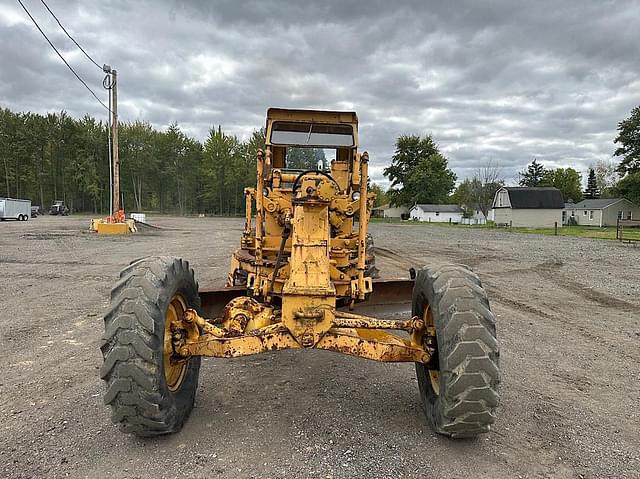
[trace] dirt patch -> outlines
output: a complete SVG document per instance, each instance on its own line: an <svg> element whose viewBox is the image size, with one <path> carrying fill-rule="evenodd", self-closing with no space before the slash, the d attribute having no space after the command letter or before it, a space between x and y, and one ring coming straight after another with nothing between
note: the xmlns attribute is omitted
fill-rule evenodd
<svg viewBox="0 0 640 479"><path fill-rule="evenodd" d="M384 277L407 276L408 268L445 261L470 265L481 276L498 319L498 333L502 351L502 400L493 432L473 441L450 441L430 431L421 410L412 364L383 364L321 351L291 351L230 360L205 360L194 412L181 434L145 441L121 434L110 422L108 410L102 405L103 386L98 376L102 317L119 270L132 260L147 255L178 255L193 263L201 287L224 284L230 251L238 245L243 219L205 218L154 218L149 221L164 228L126 237L99 237L86 233L89 217L41 217L29 222L3 223L0 227L0 344L4 371L0 378L0 476L10 478L45 477L128 477L132 478L189 477L337 477L637 478L640 467L640 419L636 411L640 402L640 300L638 296L640 249L609 241L516 234L506 232L417 225L371 225L378 254L376 263Z"/></svg>

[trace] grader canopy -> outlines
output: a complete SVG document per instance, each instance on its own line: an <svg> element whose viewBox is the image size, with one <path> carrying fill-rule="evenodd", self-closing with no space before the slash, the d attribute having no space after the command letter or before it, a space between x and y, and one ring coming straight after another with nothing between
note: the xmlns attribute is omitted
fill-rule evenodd
<svg viewBox="0 0 640 479"><path fill-rule="evenodd" d="M478 276L462 265L428 266L403 279L378 279L368 223L375 196L368 191L368 153L358 151L358 119L354 112L271 109L267 112L265 148L256 155L256 188L246 188L246 217L239 248L233 253L225 288L198 290L194 274L187 262L176 258L146 258L126 267L112 293L112 308L105 317L106 331L102 349L105 360L101 373L107 384L105 402L113 407L113 419L123 430L140 435L157 435L178 431L192 409L201 357L236 357L283 349L324 349L372 360L415 363L426 416L437 432L454 437L468 437L487 431L494 420L498 397L498 347L495 337L495 320ZM288 168L287 161L295 147L333 149L330 165L301 170Z"/></svg>

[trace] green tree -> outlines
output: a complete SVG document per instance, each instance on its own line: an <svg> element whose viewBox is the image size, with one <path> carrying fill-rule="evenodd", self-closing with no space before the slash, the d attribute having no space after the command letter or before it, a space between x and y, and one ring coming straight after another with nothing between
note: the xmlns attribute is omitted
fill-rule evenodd
<svg viewBox="0 0 640 479"><path fill-rule="evenodd" d="M375 202L374 203L374 207L382 206L388 203L387 196L385 190L381 186L374 182L370 186L368 190L376 194Z"/></svg>
<svg viewBox="0 0 640 479"><path fill-rule="evenodd" d="M291 169L312 170L316 170L320 161L322 161L323 169L327 166L325 154L323 149L313 148L289 147L287 150L286 166Z"/></svg>
<svg viewBox="0 0 640 479"><path fill-rule="evenodd" d="M237 190L234 184L238 177L233 173L242 160L243 154L240 141L234 136L225 134L220 125L217 130L211 129L207 140L204 146L204 156L202 166L202 173L205 180L203 187L202 196L206 201L206 209L215 214L232 214L232 204L238 205Z"/></svg>
<svg viewBox="0 0 640 479"><path fill-rule="evenodd" d="M614 190L618 180L619 176L616 171L616 163L608 160L599 160L593 167L596 178L596 185L602 198L612 198L614 194Z"/></svg>
<svg viewBox="0 0 640 479"><path fill-rule="evenodd" d="M150 208L149 198L145 198L145 194L151 196L153 183L157 170L157 159L154 153L154 145L158 138L158 134L148 122L138 121L130 124L125 124L120 127L119 150L121 165L121 175L127 185L131 184L131 201L127 202L137 211L142 211L145 207Z"/></svg>
<svg viewBox="0 0 640 479"><path fill-rule="evenodd" d="M519 186L532 187L541 186L544 178L545 170L542 164L541 164L534 158L532 162L528 165L526 169L519 173Z"/></svg>
<svg viewBox="0 0 640 479"><path fill-rule="evenodd" d="M577 171L572 168L558 168L546 170L544 172L542 181L537 185L540 186L554 187L560 190L565 201L571 199L576 202L581 201L583 197L581 188L582 180L581 176Z"/></svg>
<svg viewBox="0 0 640 479"><path fill-rule="evenodd" d="M483 213L486 219L493 204L493 200L498 189L504 186L504 181L499 179L487 182L482 180L478 175L471 179L466 179L460 183L451 197L452 202L459 205L464 209L466 217L471 217L477 210Z"/></svg>
<svg viewBox="0 0 640 479"><path fill-rule="evenodd" d="M621 196L636 204L640 204L640 171L634 173L628 174L622 179L618 183L614 190L615 196Z"/></svg>
<svg viewBox="0 0 640 479"><path fill-rule="evenodd" d="M474 180L467 178L459 184L449 198L450 203L459 205L463 208L465 217L471 217L473 214L473 210L476 209L474 205L475 201L474 196Z"/></svg>
<svg viewBox="0 0 640 479"><path fill-rule="evenodd" d="M640 106L633 108L630 116L618 124L618 135L613 142L620 145L615 151L613 155L620 156L623 158L618 167L618 172L622 175L639 172L640 170Z"/></svg>
<svg viewBox="0 0 640 479"><path fill-rule="evenodd" d="M584 192L584 197L587 199L596 199L600 197L600 193L597 185L597 181L595 171L593 168L589 168L589 174L587 180L587 187Z"/></svg>
<svg viewBox="0 0 640 479"><path fill-rule="evenodd" d="M448 161L440 152L437 145L430 136L421 137L413 135L402 135L396 141L396 147L390 167L385 168L384 173L389 179L391 185L387 194L390 203L397 206L410 206L416 203L445 203L455 184L456 176L448 167Z"/></svg>

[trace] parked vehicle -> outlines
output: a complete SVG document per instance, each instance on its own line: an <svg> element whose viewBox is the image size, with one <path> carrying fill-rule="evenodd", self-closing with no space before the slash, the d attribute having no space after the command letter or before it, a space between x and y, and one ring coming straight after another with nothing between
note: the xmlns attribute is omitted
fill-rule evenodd
<svg viewBox="0 0 640 479"><path fill-rule="evenodd" d="M13 219L20 221L27 221L31 215L31 201L24 199L0 198L0 220Z"/></svg>
<svg viewBox="0 0 640 479"><path fill-rule="evenodd" d="M202 357L230 358L288 349L322 349L378 361L415 363L417 384L427 418L435 432L458 439L488 432L495 419L498 402L499 356L494 317L479 277L464 265L435 263L419 270L409 269L410 279L373 278L372 245L366 234L375 194L369 192L368 153L358 151L358 121L355 112L271 109L267 111L265 149L256 152L256 188L246 188L245 226L238 247L232 255L225 288L199 288L189 262L173 256L148 256L134 261L123 270L111 294L111 307L105 316L105 332L101 345L104 361L100 374L107 386L104 402L112 407L111 419L125 432L145 437L179 432L193 408ZM327 172L321 167L304 170L287 166L287 149L312 147L335 150L335 159ZM321 417L325 404L321 401L307 406L312 413ZM378 400L362 404L384 410ZM293 371L282 361L289 374L308 374ZM353 217L360 212L356 230ZM368 310L378 316L366 316Z"/></svg>
<svg viewBox="0 0 640 479"><path fill-rule="evenodd" d="M36 218L37 216L41 215L41 211L40 206L31 206L31 216L32 218Z"/></svg>
<svg viewBox="0 0 640 479"><path fill-rule="evenodd" d="M50 207L49 214L52 215L60 215L65 216L69 215L69 209L64 203L64 201L55 201L53 205Z"/></svg>

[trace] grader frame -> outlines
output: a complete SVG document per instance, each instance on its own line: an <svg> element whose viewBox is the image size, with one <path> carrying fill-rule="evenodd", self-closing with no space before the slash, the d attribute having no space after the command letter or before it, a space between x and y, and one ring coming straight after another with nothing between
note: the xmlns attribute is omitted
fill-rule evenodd
<svg viewBox="0 0 640 479"><path fill-rule="evenodd" d="M112 420L124 431L145 437L178 432L193 408L202 357L230 358L286 349L322 349L378 361L415 363L418 386L427 419L438 433L453 437L470 437L489 431L498 404L499 356L495 320L479 277L464 265L431 265L417 270L408 267L409 279L377 279L367 230L374 197L368 190L368 154L358 152L358 122L356 113L271 109L267 113L265 150L258 151L256 188L246 188L246 220L239 247L233 254L225 288L198 290L194 272L187 261L174 257L147 257L136 260L123 269L111 293L111 306L105 315L105 331L101 347L104 359L100 374L107 386L104 400L112 409ZM289 148L333 148L336 154L328 170L323 166L296 171L286 166Z"/></svg>
<svg viewBox="0 0 640 479"><path fill-rule="evenodd" d="M368 152L358 152L358 119L354 112L340 112L270 109L267 114L265 150L257 151L257 188L247 188L245 225L240 248L233 254L227 282L227 290L205 290L200 292L202 307L209 319L202 318L194 309L188 310L174 329L192 331L175 343L173 361L194 356L235 357L282 349L314 348L329 350L380 361L429 363L432 351L424 347L425 326L423 318L381 319L348 311L367 299L386 298L384 305L400 298L406 303L413 285L413 280L376 281L366 275L367 249L367 231L374 195L368 191ZM332 148L337 152L328 171L293 171L286 167L287 149L301 147ZM405 331L404 337L393 333L389 330ZM359 227L353 231L356 215ZM371 298L378 289L384 290Z"/></svg>

